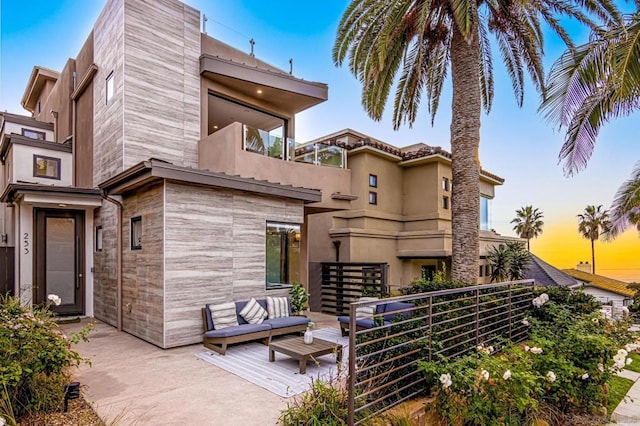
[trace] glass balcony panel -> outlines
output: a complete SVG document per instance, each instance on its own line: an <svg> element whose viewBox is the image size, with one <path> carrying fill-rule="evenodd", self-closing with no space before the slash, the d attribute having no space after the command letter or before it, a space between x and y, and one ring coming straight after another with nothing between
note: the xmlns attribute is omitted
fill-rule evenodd
<svg viewBox="0 0 640 426"><path fill-rule="evenodd" d="M303 145L295 148L295 162L301 162L306 163L315 164L315 145Z"/></svg>
<svg viewBox="0 0 640 426"><path fill-rule="evenodd" d="M322 144L317 144L318 148L317 153L317 164L325 166L344 168L343 159L343 148L338 147L330 145Z"/></svg>

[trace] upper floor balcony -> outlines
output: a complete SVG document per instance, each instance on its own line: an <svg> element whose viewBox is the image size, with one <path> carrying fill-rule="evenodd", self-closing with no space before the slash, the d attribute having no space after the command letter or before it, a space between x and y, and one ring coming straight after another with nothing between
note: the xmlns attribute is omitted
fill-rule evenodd
<svg viewBox="0 0 640 426"><path fill-rule="evenodd" d="M308 205L309 212L316 212L340 209L348 209L353 198L351 190L351 172L346 167L346 151L342 148L320 143L300 145L296 145L294 139L283 137L282 127L266 130L238 122L234 122L214 132L199 142L199 168L289 185L322 190L322 201Z"/></svg>

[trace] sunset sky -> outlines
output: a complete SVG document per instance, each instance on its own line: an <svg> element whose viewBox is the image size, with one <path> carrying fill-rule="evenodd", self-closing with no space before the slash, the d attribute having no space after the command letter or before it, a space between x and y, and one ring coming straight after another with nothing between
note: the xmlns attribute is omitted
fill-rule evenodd
<svg viewBox="0 0 640 426"><path fill-rule="evenodd" d="M580 261L590 261L590 243L578 234L576 216L590 204L609 207L620 184L630 176L634 164L640 160L638 115L617 120L605 126L598 139L598 144L587 169L572 177L566 177L557 161L564 134L551 127L537 111L539 97L530 83L526 87L524 108L518 109L506 71L494 54L495 97L491 113L482 117L480 156L483 168L504 178L506 183L497 189L492 205L492 226L502 235L514 235L510 222L518 208L531 204L544 212L544 234L531 242L532 252L558 268L572 268ZM449 135L451 94L450 85L444 90L434 127L424 107L414 128L392 129L390 106L381 122L373 122L363 111L360 101L360 84L345 67L336 68L330 58L337 26L348 0L302 2L298 0L185 0L208 17L206 30L209 35L242 50L250 51L249 39L254 38L256 56L285 70L289 71L289 59L293 57L293 75L305 79L329 84L329 101L298 115L296 123L296 141L303 142L349 127L398 147L421 142L450 150ZM105 1L70 1L0 0L0 110L27 115L19 104L27 81L34 64L61 71L68 57L75 57L103 6ZM627 281L640 281L640 235L631 229L612 243L596 242L596 273ZM549 32L546 37L545 72L565 48ZM568 21L567 27L578 43L586 41L589 32ZM630 11L631 4L622 3Z"/></svg>

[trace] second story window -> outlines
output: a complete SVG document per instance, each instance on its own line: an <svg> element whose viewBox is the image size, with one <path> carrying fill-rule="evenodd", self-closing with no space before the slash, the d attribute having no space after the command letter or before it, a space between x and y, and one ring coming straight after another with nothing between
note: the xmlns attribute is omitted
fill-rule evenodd
<svg viewBox="0 0 640 426"><path fill-rule="evenodd" d="M442 190L447 192L450 191L450 181L447 177L443 177L442 180Z"/></svg>
<svg viewBox="0 0 640 426"><path fill-rule="evenodd" d="M377 188L378 184L377 183L377 175L371 174L369 176L369 186L373 188Z"/></svg>
<svg viewBox="0 0 640 426"><path fill-rule="evenodd" d="M33 176L43 178L61 180L61 159L57 158L44 156L40 155L33 155Z"/></svg>
<svg viewBox="0 0 640 426"><path fill-rule="evenodd" d="M490 231L490 199L481 195L480 200L480 229L484 231Z"/></svg>
<svg viewBox="0 0 640 426"><path fill-rule="evenodd" d="M372 191L370 192L369 193L369 204L373 205L377 205L377 192Z"/></svg>
<svg viewBox="0 0 640 426"><path fill-rule="evenodd" d="M45 140L46 137L45 132L33 130L32 129L22 128L21 133L23 136L34 139L41 140Z"/></svg>
<svg viewBox="0 0 640 426"><path fill-rule="evenodd" d="M442 199L442 208L448 210L450 207L449 197L447 196L443 196Z"/></svg>
<svg viewBox="0 0 640 426"><path fill-rule="evenodd" d="M110 99L113 97L115 88L114 85L114 72L112 71L107 77L105 81L106 92L105 99L106 104L109 104Z"/></svg>

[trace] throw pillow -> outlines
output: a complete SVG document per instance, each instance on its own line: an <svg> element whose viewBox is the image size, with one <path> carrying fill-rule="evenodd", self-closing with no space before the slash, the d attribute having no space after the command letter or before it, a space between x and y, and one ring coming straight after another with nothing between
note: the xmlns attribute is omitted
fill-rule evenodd
<svg viewBox="0 0 640 426"><path fill-rule="evenodd" d="M356 318L372 318L375 312L376 307L375 305L373 306L357 307L356 310ZM376 297L362 297L357 301L376 301L380 299Z"/></svg>
<svg viewBox="0 0 640 426"><path fill-rule="evenodd" d="M270 319L275 318L285 317L289 317L289 303L287 297L268 297L266 298L267 302L267 306L268 316Z"/></svg>
<svg viewBox="0 0 640 426"><path fill-rule="evenodd" d="M246 321L250 324L260 324L267 318L268 314L266 310L254 299L256 298L251 298L244 308L240 311L239 315Z"/></svg>
<svg viewBox="0 0 640 426"><path fill-rule="evenodd" d="M210 305L209 308L211 312L211 316L214 327L217 330L233 326L238 326L238 324L234 302L229 302L221 304L214 305Z"/></svg>

